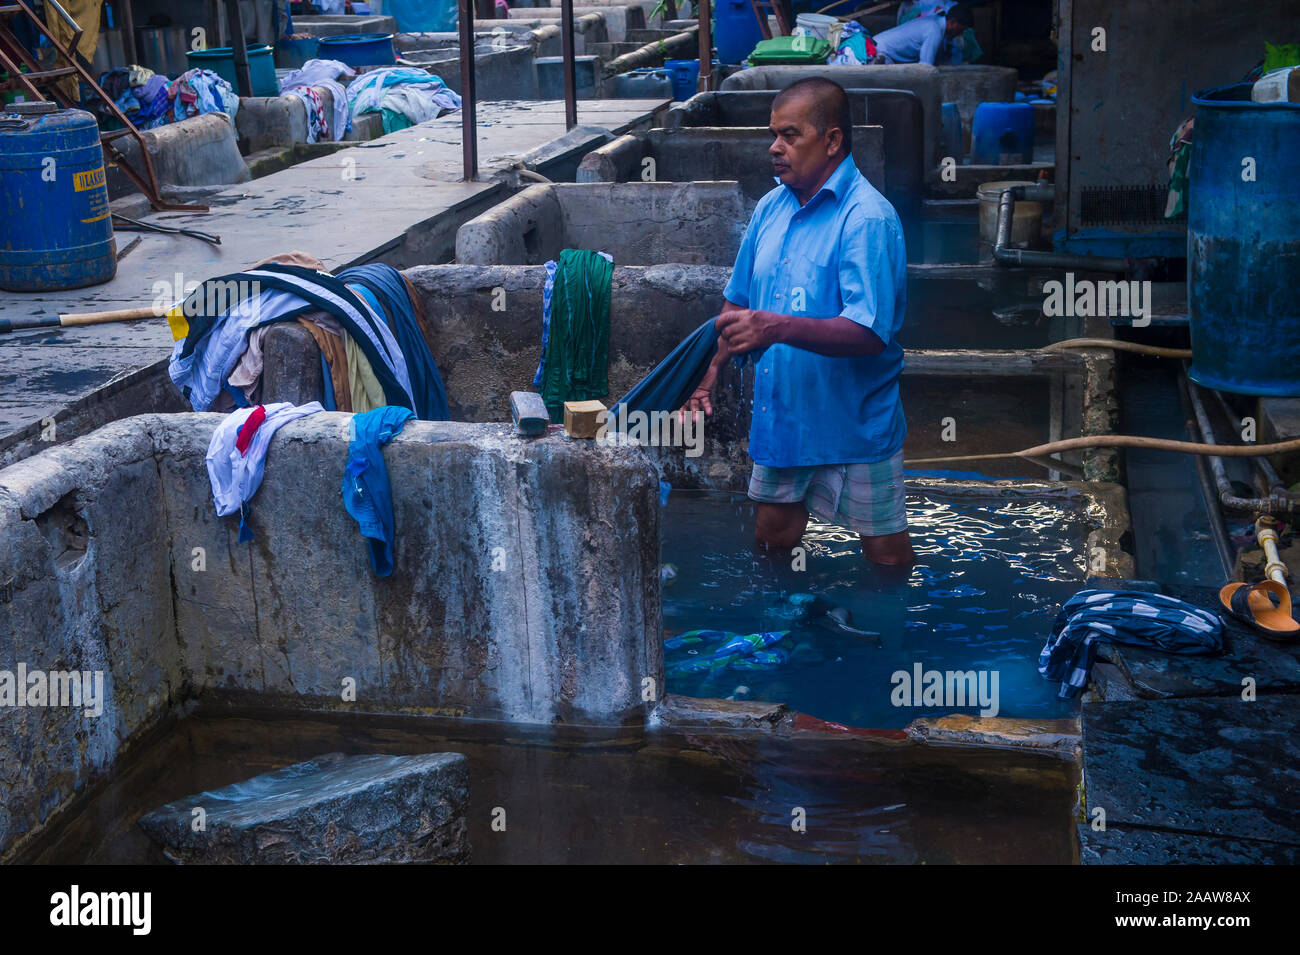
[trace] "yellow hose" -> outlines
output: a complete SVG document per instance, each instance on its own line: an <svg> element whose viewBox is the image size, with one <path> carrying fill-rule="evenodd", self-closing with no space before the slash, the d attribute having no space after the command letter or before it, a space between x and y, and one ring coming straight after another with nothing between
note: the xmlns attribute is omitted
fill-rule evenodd
<svg viewBox="0 0 1300 955"><path fill-rule="evenodd" d="M1095 338L1077 338L1054 343L1038 349L1040 351L1052 351L1096 347L1161 357L1191 359L1192 355L1191 350L1148 345L1130 342Z"/></svg>
<svg viewBox="0 0 1300 955"><path fill-rule="evenodd" d="M1131 435L1098 435L1079 437L1052 442L1016 452L980 454L905 460L904 466L940 464L999 459L1042 457L1058 452L1103 447L1131 447L1219 457L1254 457L1300 451L1300 438L1262 445L1217 445Z"/></svg>

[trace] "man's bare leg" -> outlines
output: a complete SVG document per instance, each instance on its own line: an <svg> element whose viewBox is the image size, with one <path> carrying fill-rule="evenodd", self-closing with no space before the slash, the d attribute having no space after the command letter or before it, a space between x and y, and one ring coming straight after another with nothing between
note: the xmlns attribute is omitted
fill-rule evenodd
<svg viewBox="0 0 1300 955"><path fill-rule="evenodd" d="M758 543L770 550L790 550L797 546L802 539L808 520L808 512L802 503L760 503L757 508L756 533Z"/></svg>
<svg viewBox="0 0 1300 955"><path fill-rule="evenodd" d="M871 537L860 535L864 557L873 563L886 567L909 568L914 564L916 559L908 531L904 530L893 534Z"/></svg>

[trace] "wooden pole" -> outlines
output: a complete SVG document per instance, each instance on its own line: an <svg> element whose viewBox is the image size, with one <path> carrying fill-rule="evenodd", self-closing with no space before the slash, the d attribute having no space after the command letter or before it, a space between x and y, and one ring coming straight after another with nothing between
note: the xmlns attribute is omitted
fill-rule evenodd
<svg viewBox="0 0 1300 955"><path fill-rule="evenodd" d="M574 50L574 16L572 0L561 0L562 62L564 85L566 130L572 130L577 124L575 48Z"/></svg>
<svg viewBox="0 0 1300 955"><path fill-rule="evenodd" d="M458 21L462 107L463 181L474 181L477 175L476 87L475 82L474 9L473 0L458 0Z"/></svg>

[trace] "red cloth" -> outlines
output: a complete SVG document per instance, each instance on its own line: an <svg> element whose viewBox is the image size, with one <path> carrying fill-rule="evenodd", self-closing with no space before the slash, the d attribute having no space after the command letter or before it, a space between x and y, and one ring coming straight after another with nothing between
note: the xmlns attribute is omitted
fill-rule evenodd
<svg viewBox="0 0 1300 955"><path fill-rule="evenodd" d="M266 414L264 405L259 405L249 416L237 432L236 448L241 455L245 455L258 429L266 419Z"/></svg>

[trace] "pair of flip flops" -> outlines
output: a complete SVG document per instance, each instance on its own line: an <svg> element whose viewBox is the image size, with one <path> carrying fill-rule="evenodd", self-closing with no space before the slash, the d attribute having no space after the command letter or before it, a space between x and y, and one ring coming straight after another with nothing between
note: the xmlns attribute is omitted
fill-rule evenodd
<svg viewBox="0 0 1300 955"><path fill-rule="evenodd" d="M1220 592L1220 601L1232 616L1267 638L1278 642L1291 643L1300 638L1300 624L1292 617L1292 601L1287 587L1270 579L1254 585L1239 582L1226 585Z"/></svg>

